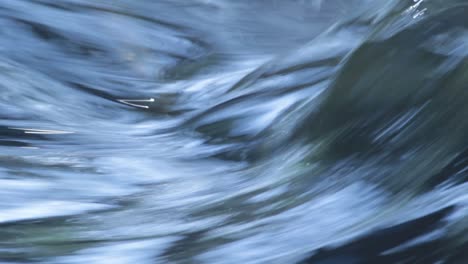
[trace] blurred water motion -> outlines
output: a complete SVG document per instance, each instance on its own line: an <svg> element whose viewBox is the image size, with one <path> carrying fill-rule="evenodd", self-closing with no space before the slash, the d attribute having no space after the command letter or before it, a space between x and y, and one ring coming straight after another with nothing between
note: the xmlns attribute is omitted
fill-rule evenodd
<svg viewBox="0 0 468 264"><path fill-rule="evenodd" d="M231 1L227 0L17 0L0 2L0 263L387 263L468 263L468 89L468 2L461 0L290 0Z"/></svg>

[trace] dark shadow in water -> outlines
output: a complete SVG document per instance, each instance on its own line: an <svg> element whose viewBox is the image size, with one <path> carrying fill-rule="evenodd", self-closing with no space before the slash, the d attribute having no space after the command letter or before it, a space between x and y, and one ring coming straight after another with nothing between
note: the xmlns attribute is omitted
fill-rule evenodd
<svg viewBox="0 0 468 264"><path fill-rule="evenodd" d="M387 228L378 230L355 240L342 246L334 248L324 248L320 249L312 256L300 263L303 264L334 264L345 263L349 264L394 263L432 263L444 257L442 240L437 240L421 243L388 253L385 253L405 243L415 239L421 236L429 234L433 231L437 230L442 223L443 219L454 210L454 207L448 207L414 220Z"/></svg>

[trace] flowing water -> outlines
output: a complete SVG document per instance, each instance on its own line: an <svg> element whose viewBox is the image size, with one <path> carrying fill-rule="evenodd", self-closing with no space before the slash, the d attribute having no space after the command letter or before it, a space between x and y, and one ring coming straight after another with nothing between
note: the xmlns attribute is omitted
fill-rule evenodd
<svg viewBox="0 0 468 264"><path fill-rule="evenodd" d="M3 0L0 4L0 263L460 263L468 263L468 2L460 0L238 0Z"/></svg>

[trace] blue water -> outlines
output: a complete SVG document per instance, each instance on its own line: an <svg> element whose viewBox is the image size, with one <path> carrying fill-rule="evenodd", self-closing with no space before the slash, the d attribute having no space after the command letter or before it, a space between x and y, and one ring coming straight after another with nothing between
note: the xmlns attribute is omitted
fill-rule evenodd
<svg viewBox="0 0 468 264"><path fill-rule="evenodd" d="M7 0L0 2L0 263L412 263L468 263L468 120L468 74L468 5L463 0L290 0L229 1L225 0Z"/></svg>

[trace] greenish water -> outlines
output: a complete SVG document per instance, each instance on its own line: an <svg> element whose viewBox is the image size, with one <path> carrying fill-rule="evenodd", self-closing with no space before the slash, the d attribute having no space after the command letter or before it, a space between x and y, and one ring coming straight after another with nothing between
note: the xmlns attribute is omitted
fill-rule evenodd
<svg viewBox="0 0 468 264"><path fill-rule="evenodd" d="M277 1L143 0L8 0L0 3L0 263L367 263L468 263L468 172L468 103L468 2L452 0L326 0Z"/></svg>

